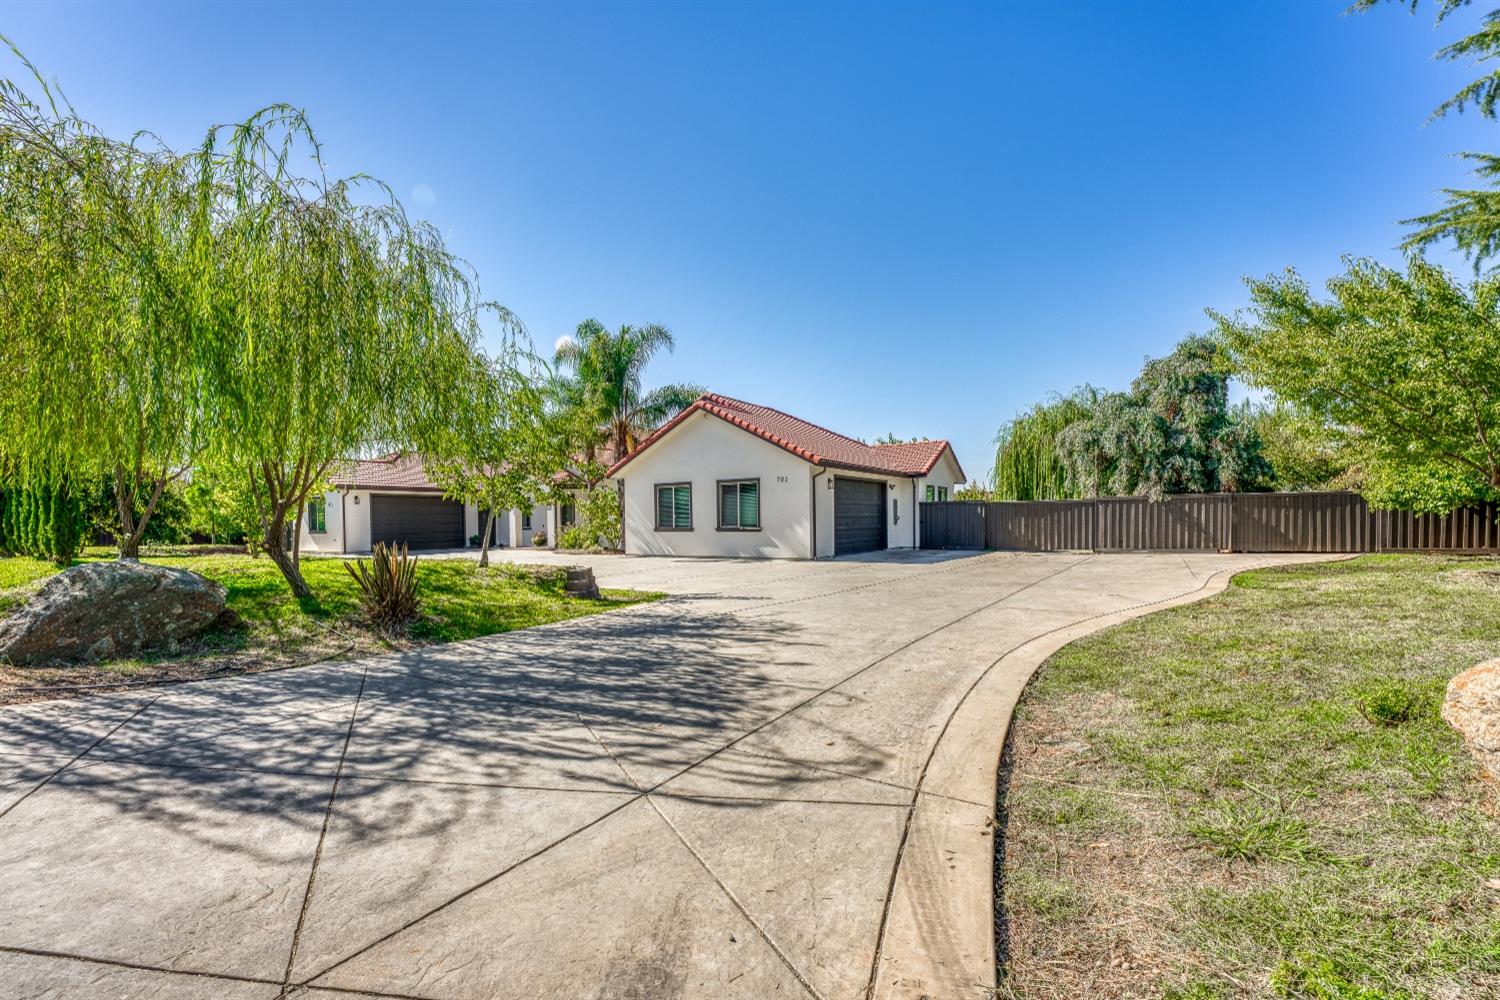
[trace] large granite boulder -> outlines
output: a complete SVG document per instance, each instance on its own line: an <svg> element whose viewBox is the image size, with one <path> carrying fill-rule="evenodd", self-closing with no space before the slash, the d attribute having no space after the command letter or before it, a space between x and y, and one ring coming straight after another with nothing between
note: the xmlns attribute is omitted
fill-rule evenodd
<svg viewBox="0 0 1500 1000"><path fill-rule="evenodd" d="M225 614L226 589L220 584L185 570L129 561L116 561L77 565L48 580L33 598L0 623L0 658L19 666L36 666L61 662L87 662L127 655L151 648L167 648L206 629Z"/></svg>
<svg viewBox="0 0 1500 1000"><path fill-rule="evenodd" d="M1500 658L1482 663L1456 676L1449 682L1441 716L1463 736L1468 748L1491 780L1500 780Z"/></svg>

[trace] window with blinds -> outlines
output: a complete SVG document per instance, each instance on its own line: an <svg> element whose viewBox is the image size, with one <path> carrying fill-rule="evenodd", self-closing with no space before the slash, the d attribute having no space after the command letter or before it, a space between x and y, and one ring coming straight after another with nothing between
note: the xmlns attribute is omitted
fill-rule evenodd
<svg viewBox="0 0 1500 1000"><path fill-rule="evenodd" d="M759 496L759 479L722 481L718 484L719 500L719 529L724 530L759 530L761 526Z"/></svg>
<svg viewBox="0 0 1500 1000"><path fill-rule="evenodd" d="M665 484L656 486L656 501L657 507L656 524L657 530L692 530L692 511L691 484L681 484Z"/></svg>

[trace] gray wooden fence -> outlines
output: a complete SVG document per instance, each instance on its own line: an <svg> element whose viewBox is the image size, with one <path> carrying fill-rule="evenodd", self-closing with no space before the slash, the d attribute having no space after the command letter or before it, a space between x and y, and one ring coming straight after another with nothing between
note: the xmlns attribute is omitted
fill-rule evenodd
<svg viewBox="0 0 1500 1000"><path fill-rule="evenodd" d="M1333 553L1388 551L1500 551L1500 509L1494 503L1437 516L1370 509L1361 495L1345 492L1174 495L1158 503L1137 497L1084 500L1004 502L949 501L920 504L920 534L923 549L990 549L1031 551L1205 551Z"/></svg>

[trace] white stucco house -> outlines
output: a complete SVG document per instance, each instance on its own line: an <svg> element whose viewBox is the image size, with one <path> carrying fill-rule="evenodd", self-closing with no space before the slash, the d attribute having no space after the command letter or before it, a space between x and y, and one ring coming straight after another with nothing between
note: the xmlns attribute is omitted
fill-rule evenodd
<svg viewBox="0 0 1500 1000"><path fill-rule="evenodd" d="M331 490L310 500L300 524L300 546L303 553L341 554L370 552L375 541L406 543L411 550L456 549L466 547L482 528L481 512L476 506L444 498L442 490L427 478L422 457L414 453L397 453L376 458L347 462L331 475ZM531 546L537 533L544 533L546 547L555 547L559 532L572 523L572 504L542 504L529 511L514 509L496 515L492 545Z"/></svg>
<svg viewBox="0 0 1500 1000"><path fill-rule="evenodd" d="M936 440L887 445L868 445L773 408L706 393L607 471L619 484L623 503L624 549L629 554L730 557L814 558L920 545L918 503L948 498L966 479L948 441Z"/></svg>

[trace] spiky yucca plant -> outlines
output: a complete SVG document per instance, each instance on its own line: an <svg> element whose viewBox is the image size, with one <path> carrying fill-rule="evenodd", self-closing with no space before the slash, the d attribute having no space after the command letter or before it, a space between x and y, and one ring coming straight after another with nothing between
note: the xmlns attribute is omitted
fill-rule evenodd
<svg viewBox="0 0 1500 1000"><path fill-rule="evenodd" d="M420 604L417 592L416 565L418 558L409 554L405 543L398 547L377 541L373 549L369 566L362 560L344 564L361 589L361 604L370 623L381 628L397 628L417 616Z"/></svg>

